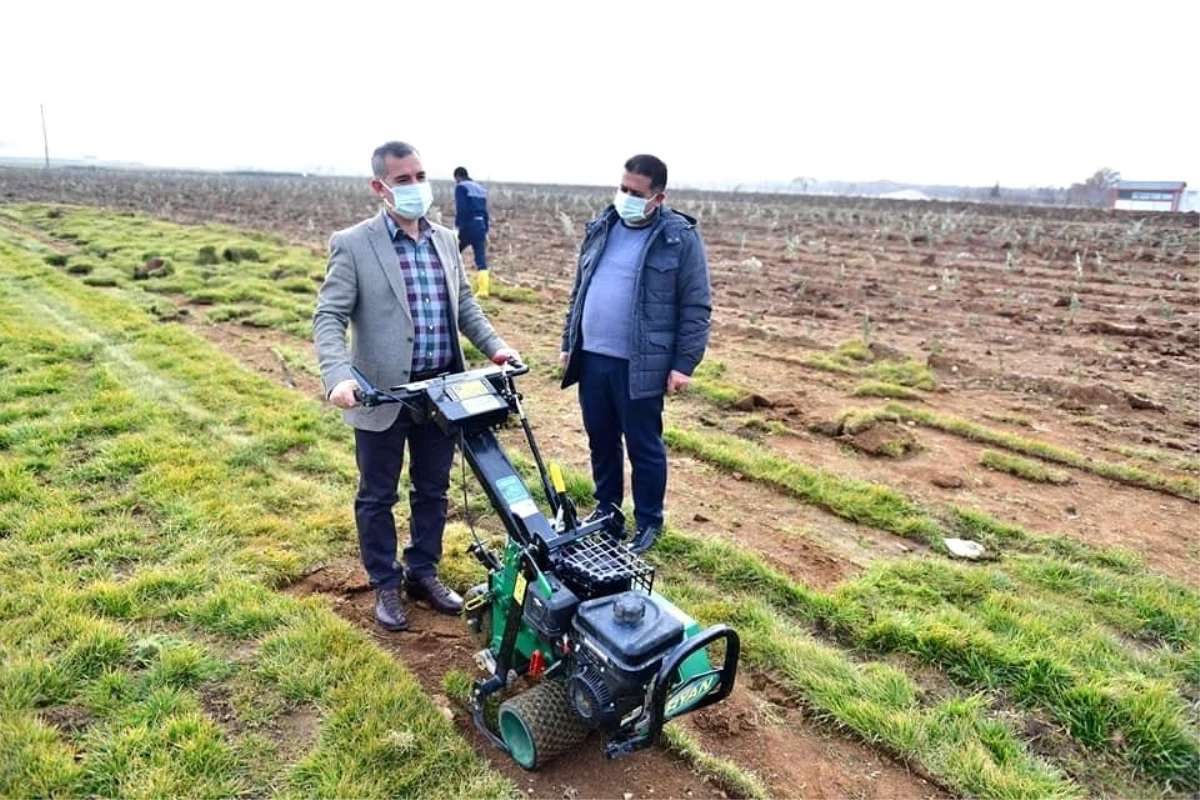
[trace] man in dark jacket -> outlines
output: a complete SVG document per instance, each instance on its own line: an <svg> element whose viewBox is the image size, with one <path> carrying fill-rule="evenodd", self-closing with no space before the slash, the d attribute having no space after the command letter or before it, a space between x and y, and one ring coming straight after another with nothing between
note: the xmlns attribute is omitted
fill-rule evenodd
<svg viewBox="0 0 1200 800"><path fill-rule="evenodd" d="M456 184L455 193L455 227L458 232L460 254L469 246L472 247L475 265L478 275L476 296L487 297L489 293L489 276L486 255L486 239L490 224L487 202L487 192L483 187L471 179L465 167L459 166L453 172Z"/></svg>
<svg viewBox="0 0 1200 800"><path fill-rule="evenodd" d="M581 411L589 442L597 508L592 518L622 506L625 448L630 459L636 533L631 547L638 553L650 548L662 530L667 468L662 419L664 397L685 389L706 350L710 330L711 296L705 248L693 218L666 207L667 166L653 155L636 155L628 161L613 203L588 224L580 251L576 276L563 331L560 360L564 366L563 389L578 382Z"/></svg>

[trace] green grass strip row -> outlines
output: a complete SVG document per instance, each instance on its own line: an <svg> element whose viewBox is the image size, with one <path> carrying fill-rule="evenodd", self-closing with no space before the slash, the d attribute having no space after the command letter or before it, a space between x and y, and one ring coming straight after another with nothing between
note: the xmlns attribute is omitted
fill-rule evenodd
<svg viewBox="0 0 1200 800"><path fill-rule="evenodd" d="M878 662L855 663L845 653L818 642L751 593L729 589L713 590L699 580L690 580L673 567L668 569L670 599L705 624L724 622L734 626L742 639L742 661L779 678L782 685L816 714L905 759L918 762L952 790L967 796L992 798L1079 797L1083 792L1057 769L1034 756L1011 728L991 715L985 697L952 697L930 705L923 703L921 689L901 669Z"/></svg>
<svg viewBox="0 0 1200 800"><path fill-rule="evenodd" d="M913 393L907 397L896 393L906 387L930 391L936 389L936 380L931 370L925 365L912 359L899 360L876 360L875 354L861 340L850 340L841 344L837 349L829 354L809 354L799 361L802 365L828 372L844 375L861 375L874 380L860 386L861 394L856 389L855 396L900 396L904 399L913 399L920 396ZM885 386L902 387L900 390L885 388ZM873 392L893 392L889 394L869 394Z"/></svg>
<svg viewBox="0 0 1200 800"><path fill-rule="evenodd" d="M1071 482L1071 476L1066 471L1049 467L1041 462L989 449L980 452L979 463L986 468L1011 474L1029 481L1057 485L1065 485Z"/></svg>
<svg viewBox="0 0 1200 800"><path fill-rule="evenodd" d="M901 652L937 666L956 682L972 689L1008 691L1021 705L1046 709L1082 743L1097 750L1112 750L1137 771L1162 784L1192 785L1199 767L1194 730L1180 693L1200 690L1200 662L1194 638L1200 627L1200 598L1193 592L1169 583L1170 596L1160 601L1159 612L1174 615L1181 630L1172 643L1182 651L1157 651L1149 655L1109 632L1105 626L1133 622L1108 613L1094 598L1102 592L1151 599L1159 579L1139 581L1093 569L1094 581L1065 597L1056 573L1078 569L1040 556L1017 556L1013 568L978 569L926 559L882 563L828 595L799 586L751 555L724 544L675 535L667 538L656 553L663 562L710 580L726 592L747 592L770 607L820 630L828 630L851 645L878 652Z"/></svg>
<svg viewBox="0 0 1200 800"><path fill-rule="evenodd" d="M677 428L668 428L663 435L668 447L697 456L720 466L774 486L846 519L898 534L940 548L943 533L940 525L901 493L881 485L853 479L793 462L771 454L748 442L732 437L701 434Z"/></svg>
<svg viewBox="0 0 1200 800"><path fill-rule="evenodd" d="M1200 636L1200 595L1165 578L1135 572L1137 563L1081 545L1043 548L1050 555L1015 556L991 571L930 561L884 563L831 594L814 591L765 566L758 557L719 542L705 541L672 532L655 549L656 560L713 583L731 595L743 592L816 630L828 631L852 646L911 655L941 668L953 680L973 690L1005 690L1025 706L1048 709L1083 745L1103 751L1115 747L1125 758L1129 769L1161 784L1186 784L1195 763L1195 747L1179 692L1200 690L1200 656L1194 643ZM1041 544L1038 538L975 512L956 510L977 527L989 524L1007 540ZM916 639L888 639L884 634L897 628L890 610L900 608ZM1147 644L1163 643L1172 648L1143 657L1140 647L1112 634L1106 625ZM1048 670L1056 677L1043 686L1028 676ZM875 729L856 727L867 738L881 735ZM1046 543L1066 545L1070 541L1045 536ZM808 704L815 702L809 693L800 694ZM1088 563L1071 563L1062 559L1075 557Z"/></svg>
<svg viewBox="0 0 1200 800"><path fill-rule="evenodd" d="M967 535L994 549L1006 547L1050 554L1127 571L1142 568L1141 558L1127 550L1092 548L1062 536L1043 536L1026 531L1021 527L1001 522L980 511L950 507L944 520L897 490L790 461L746 440L724 435L669 428L663 433L668 446L747 477L852 521L912 539L941 552L946 551L941 539L950 531Z"/></svg>
<svg viewBox="0 0 1200 800"><path fill-rule="evenodd" d="M42 264L39 255L5 235L0 245L0 377L6 399L0 434L0 651L0 796L101 795L222 797L245 793L308 796L511 796L516 790L468 746L405 669L373 645L369 636L315 601L300 601L271 590L310 564L344 551L354 539L349 521L354 469L347 436L309 403L250 374L199 337L158 321L119 294L92 290ZM315 714L313 737L273 740L266 731L308 708ZM212 698L229 695L232 714L214 716ZM50 724L68 711L82 722L65 729Z"/></svg>
<svg viewBox="0 0 1200 800"><path fill-rule="evenodd" d="M1196 502L1200 502L1200 480L1186 477L1169 477L1133 466L1091 458L1080 453L1040 441L1016 436L1003 431L982 426L962 418L911 407L897 403L888 403L883 409L868 413L878 418L885 418L909 420L963 437L1093 473L1119 482L1172 494Z"/></svg>
<svg viewBox="0 0 1200 800"><path fill-rule="evenodd" d="M1200 472L1200 459L1150 448L1140 447L1134 447L1117 443L1102 443L1100 448L1128 457L1165 465L1172 468L1188 472Z"/></svg>
<svg viewBox="0 0 1200 800"><path fill-rule="evenodd" d="M859 397L877 397L910 400L920 400L919 392L898 384L874 380L869 380L861 383L853 389L852 396Z"/></svg>

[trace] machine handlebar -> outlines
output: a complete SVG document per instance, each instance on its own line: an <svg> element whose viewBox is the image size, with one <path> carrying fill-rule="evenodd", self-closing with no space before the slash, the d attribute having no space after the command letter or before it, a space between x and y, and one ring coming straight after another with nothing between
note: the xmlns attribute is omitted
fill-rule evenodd
<svg viewBox="0 0 1200 800"><path fill-rule="evenodd" d="M352 373L359 386L355 391L355 397L365 408L391 403L405 405L433 387L447 387L468 381L498 377L507 379L529 373L529 365L516 359L510 359L502 365L490 365L459 373L448 373L429 379L392 386L386 391L376 388L357 367L351 366Z"/></svg>

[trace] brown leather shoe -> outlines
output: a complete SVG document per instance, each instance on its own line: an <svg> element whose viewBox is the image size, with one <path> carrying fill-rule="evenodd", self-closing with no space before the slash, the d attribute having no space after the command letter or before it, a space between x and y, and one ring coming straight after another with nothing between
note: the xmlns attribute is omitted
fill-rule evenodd
<svg viewBox="0 0 1200 800"><path fill-rule="evenodd" d="M434 574L417 580L406 580L405 589L410 599L417 601L422 601L439 613L450 615L457 615L462 612L463 604L461 596L444 585Z"/></svg>
<svg viewBox="0 0 1200 800"><path fill-rule="evenodd" d="M394 632L408 630L409 624L400 595L399 587L377 589L376 594L376 600L374 612L378 624L386 630Z"/></svg>

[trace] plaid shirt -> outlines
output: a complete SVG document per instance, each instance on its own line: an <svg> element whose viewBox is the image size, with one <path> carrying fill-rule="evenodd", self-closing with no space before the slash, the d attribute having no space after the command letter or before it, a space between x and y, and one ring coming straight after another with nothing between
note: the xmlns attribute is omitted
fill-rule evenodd
<svg viewBox="0 0 1200 800"><path fill-rule="evenodd" d="M398 265L406 287L408 302L414 325L414 343L411 369L412 373L448 369L453 359L449 309L449 296L443 269L432 240L432 228L423 217L419 222L419 235L416 241L400 229L390 215L383 212L398 260Z"/></svg>

